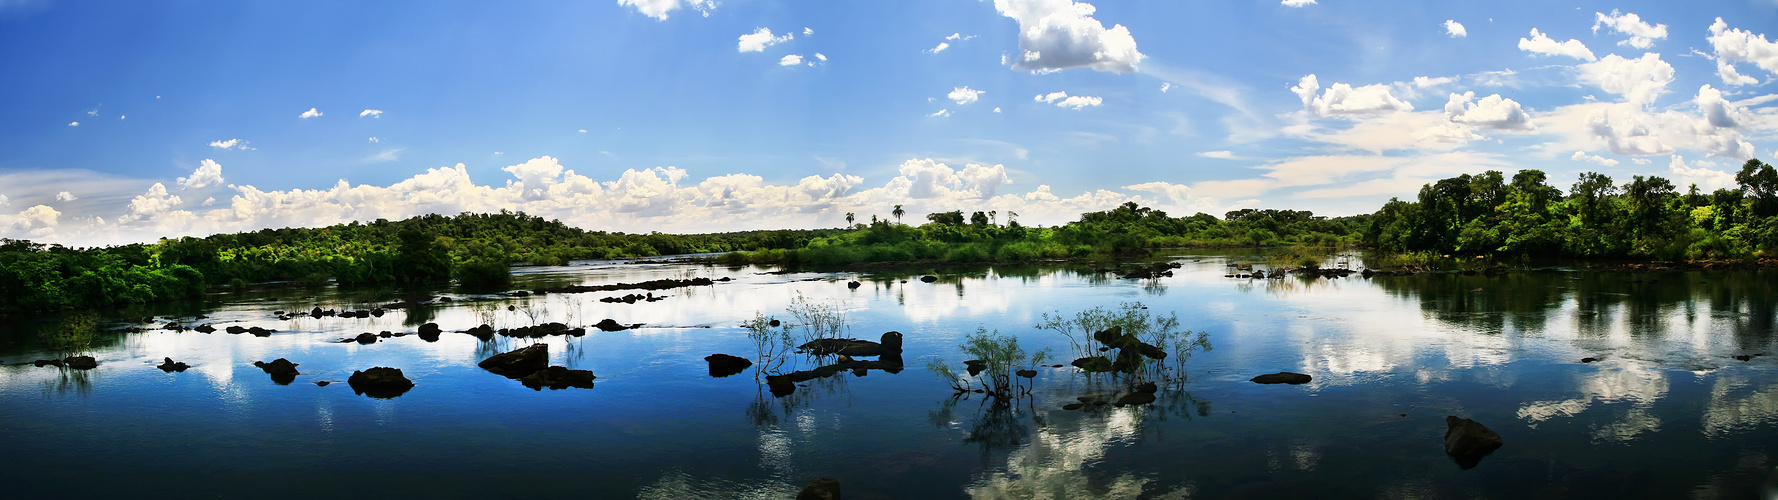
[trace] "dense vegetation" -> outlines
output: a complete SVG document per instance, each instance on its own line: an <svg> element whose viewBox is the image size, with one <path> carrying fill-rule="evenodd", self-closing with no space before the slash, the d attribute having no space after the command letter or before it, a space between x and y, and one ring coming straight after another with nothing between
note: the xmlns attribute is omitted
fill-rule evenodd
<svg viewBox="0 0 1778 500"><path fill-rule="evenodd" d="M1363 236L1364 244L1385 250L1581 257L1634 257L1666 260L1748 258L1778 252L1778 175L1771 165L1749 159L1735 177L1740 187L1701 194L1695 184L1682 194L1665 178L1636 176L1620 186L1604 174L1583 173L1566 195L1547 184L1543 171L1521 170L1508 182L1500 171L1489 171L1479 175L1463 175L1423 186L1416 202L1393 199L1372 216Z"/></svg>
<svg viewBox="0 0 1778 500"><path fill-rule="evenodd" d="M852 231L812 239L806 247L734 253L721 258L725 263L804 263L821 265L922 260L958 262L1004 262L1139 255L1159 247L1214 247L1287 245L1334 246L1356 244L1369 216L1333 218L1319 217L1308 211L1243 209L1226 213L1222 218L1202 213L1176 219L1159 210L1128 203L1111 210L1082 214L1078 220L1056 227L1025 227L1012 220L999 225L996 212L975 212L966 219L961 210L929 214L927 224L913 226L881 220L855 225Z"/></svg>
<svg viewBox="0 0 1778 500"><path fill-rule="evenodd" d="M231 284L241 287L251 282L292 281L301 284L423 282L456 278L463 283L497 286L508 280L508 263L559 264L574 260L799 247L838 230L790 230L691 235L609 233L572 228L557 221L505 211L495 214L428 215L399 221L356 222L320 228L288 228L194 238L164 239L156 243L82 249L0 238L0 312L50 311L201 296L208 285Z"/></svg>

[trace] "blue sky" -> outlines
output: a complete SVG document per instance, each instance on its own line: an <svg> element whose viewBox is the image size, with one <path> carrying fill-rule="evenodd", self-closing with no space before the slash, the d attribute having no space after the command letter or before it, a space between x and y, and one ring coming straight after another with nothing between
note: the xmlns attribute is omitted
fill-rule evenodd
<svg viewBox="0 0 1778 500"><path fill-rule="evenodd" d="M1733 185L1732 175L1746 159L1777 157L1778 1L1668 2L1493 2L922 0L887 2L788 0L605 0L574 2L108 2L0 0L0 227L0 236L84 245L463 211L522 210L591 229L678 232L838 226L847 212L885 217L901 203L915 222L933 210L1016 212L1025 224L1055 224L1132 200L1180 215L1253 207L1309 209L1328 216L1370 212L1391 196L1412 197L1422 183L1463 173L1536 167L1565 189L1579 172L1661 176L1708 190Z"/></svg>

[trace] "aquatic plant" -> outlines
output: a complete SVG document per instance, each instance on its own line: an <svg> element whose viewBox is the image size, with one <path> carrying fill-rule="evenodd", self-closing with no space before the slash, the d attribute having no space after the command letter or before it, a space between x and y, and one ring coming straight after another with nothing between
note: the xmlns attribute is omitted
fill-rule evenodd
<svg viewBox="0 0 1778 500"><path fill-rule="evenodd" d="M960 392L978 390L1000 403L1028 394L1031 387L1017 383L1014 370L1024 369L1029 370L1050 357L1051 350L1046 348L1029 354L1018 345L1017 337L989 331L984 327L978 327L976 332L965 336L965 343L958 347L971 359L965 362L970 374L967 378L957 374L940 358L934 358L928 362L927 369L944 380L948 380L954 390ZM970 389L973 381L980 389Z"/></svg>
<svg viewBox="0 0 1778 500"><path fill-rule="evenodd" d="M69 356L86 353L91 350L97 336L97 326L99 319L97 313L90 311L82 311L63 318L58 326L53 330L40 334L40 339L44 341L47 347L57 352L59 356Z"/></svg>
<svg viewBox="0 0 1778 500"><path fill-rule="evenodd" d="M1072 319L1059 313L1043 313L1039 329L1054 331L1068 337L1077 359L1103 360L1102 366L1087 371L1107 371L1111 366L1110 360L1100 356L1100 349L1110 350L1126 346L1108 344L1105 339L1133 339L1163 350L1159 355L1164 359L1170 352L1176 367L1183 373L1183 363L1194 351L1209 351L1212 347L1207 332L1181 331L1176 312L1161 316L1152 314L1148 307L1139 302L1125 302L1115 309L1099 306L1076 313ZM1137 378L1165 378L1165 374L1150 370L1150 356L1126 356L1121 371L1142 375ZM1095 335L1108 332L1116 332L1105 335Z"/></svg>
<svg viewBox="0 0 1778 500"><path fill-rule="evenodd" d="M774 373L782 368L789 358L793 345L789 326L769 316L756 312L755 317L742 323L742 327L748 330L747 336L757 346L754 366L756 377L761 373Z"/></svg>
<svg viewBox="0 0 1778 500"><path fill-rule="evenodd" d="M836 304L831 302L815 302L808 299L799 292L796 298L792 299L788 311L795 318L797 326L803 330L803 342L829 338L843 338L842 333L847 330L847 320L845 312Z"/></svg>

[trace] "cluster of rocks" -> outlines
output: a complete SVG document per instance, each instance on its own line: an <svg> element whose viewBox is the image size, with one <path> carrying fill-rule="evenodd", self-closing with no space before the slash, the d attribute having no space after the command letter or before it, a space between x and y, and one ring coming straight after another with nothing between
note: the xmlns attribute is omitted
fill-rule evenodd
<svg viewBox="0 0 1778 500"><path fill-rule="evenodd" d="M626 290L662 290L694 286L710 286L717 282L726 282L732 279L727 277L713 280L709 278L700 277L688 279L662 279L646 281L638 283L621 283L605 285L574 285L562 287L537 289L529 291L536 294L555 293L579 293Z"/></svg>
<svg viewBox="0 0 1778 500"><path fill-rule="evenodd" d="M668 296L656 296L651 292L644 294L629 294L622 296L604 297L598 300L605 303L620 303L633 304L637 302L655 302L663 300Z"/></svg>
<svg viewBox="0 0 1778 500"><path fill-rule="evenodd" d="M1094 394L1076 397L1078 403L1072 403L1062 406L1064 410L1073 411L1077 410L1090 411L1108 405L1120 407L1149 404L1155 402L1158 386L1152 382L1144 382L1136 385L1115 400L1111 400L1107 394Z"/></svg>
<svg viewBox="0 0 1778 500"><path fill-rule="evenodd" d="M904 367L902 352L902 333L891 331L882 335L879 342L851 339L818 339L799 346L802 351L820 356L836 355L836 362L809 370L802 370L784 374L768 375L766 379L767 386L775 396L782 397L794 393L796 384L849 371L856 376L864 376L872 369L882 370L891 373L899 373ZM731 375L751 365L750 361L733 356L719 354L706 357L713 377ZM853 358L876 356L877 360L862 360Z"/></svg>
<svg viewBox="0 0 1778 500"><path fill-rule="evenodd" d="M556 335L578 336L585 336L586 328L576 327L572 328L565 324L557 322L550 322L537 325L507 329L501 329L497 331L501 336L524 338L539 338Z"/></svg>
<svg viewBox="0 0 1778 500"><path fill-rule="evenodd" d="M1296 274L1330 279L1346 277L1359 272L1352 269L1346 268L1323 268L1316 266L1306 266L1288 270L1290 272Z"/></svg>
<svg viewBox="0 0 1778 500"><path fill-rule="evenodd" d="M594 374L588 370L577 370L559 366L548 366L548 344L535 344L530 346L505 353L494 355L479 363L478 366L490 372L520 381L524 386L537 390L547 387L553 389L580 388L593 389Z"/></svg>
<svg viewBox="0 0 1778 500"><path fill-rule="evenodd" d="M156 367L168 373L177 372L182 372L189 368L189 364L182 362L176 362L169 357L165 357L163 363Z"/></svg>
<svg viewBox="0 0 1778 500"><path fill-rule="evenodd" d="M1170 277L1174 275L1172 270L1182 267L1182 263L1172 262L1156 263L1149 265L1136 268L1132 270L1120 273L1120 277L1124 279L1152 279L1164 277Z"/></svg>
<svg viewBox="0 0 1778 500"><path fill-rule="evenodd" d="M309 317L318 318L327 317L358 318L381 317L386 313L383 307L369 309L349 310L343 311L332 309L325 310L316 307L309 311L274 311L273 313L279 320L288 320L298 317Z"/></svg>
<svg viewBox="0 0 1778 500"><path fill-rule="evenodd" d="M1074 366L1089 373L1108 372L1130 372L1142 364L1142 358L1163 359L1168 355L1158 347L1141 341L1132 333L1125 333L1119 325L1092 334L1094 339L1104 345L1099 351L1106 352L1116 349L1115 359L1104 356L1094 356L1078 358L1070 363Z"/></svg>
<svg viewBox="0 0 1778 500"><path fill-rule="evenodd" d="M51 366L85 370L96 368L98 364L95 358L88 356L69 356L69 357L58 359L42 359L36 360L32 363L37 367Z"/></svg>

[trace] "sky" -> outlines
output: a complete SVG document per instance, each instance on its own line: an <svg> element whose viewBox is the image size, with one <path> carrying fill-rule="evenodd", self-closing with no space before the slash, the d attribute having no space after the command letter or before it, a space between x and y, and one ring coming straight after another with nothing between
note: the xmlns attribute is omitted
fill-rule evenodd
<svg viewBox="0 0 1778 500"><path fill-rule="evenodd" d="M1289 208L1333 216L1370 213L1393 196L1412 200L1422 184L1467 173L1539 169L1564 190L1583 172L1661 177L1706 191L1727 187L1745 160L1778 158L1778 0L1670 2L1244 0L1240 1L897 0L687 0L286 2L0 0L0 237L79 246L150 242L161 238L468 212L521 211L592 230L678 233L843 226L848 212L862 223L902 205L911 224L938 210L991 211L1026 225L1052 225L1132 201L1180 216L1245 208Z"/></svg>

